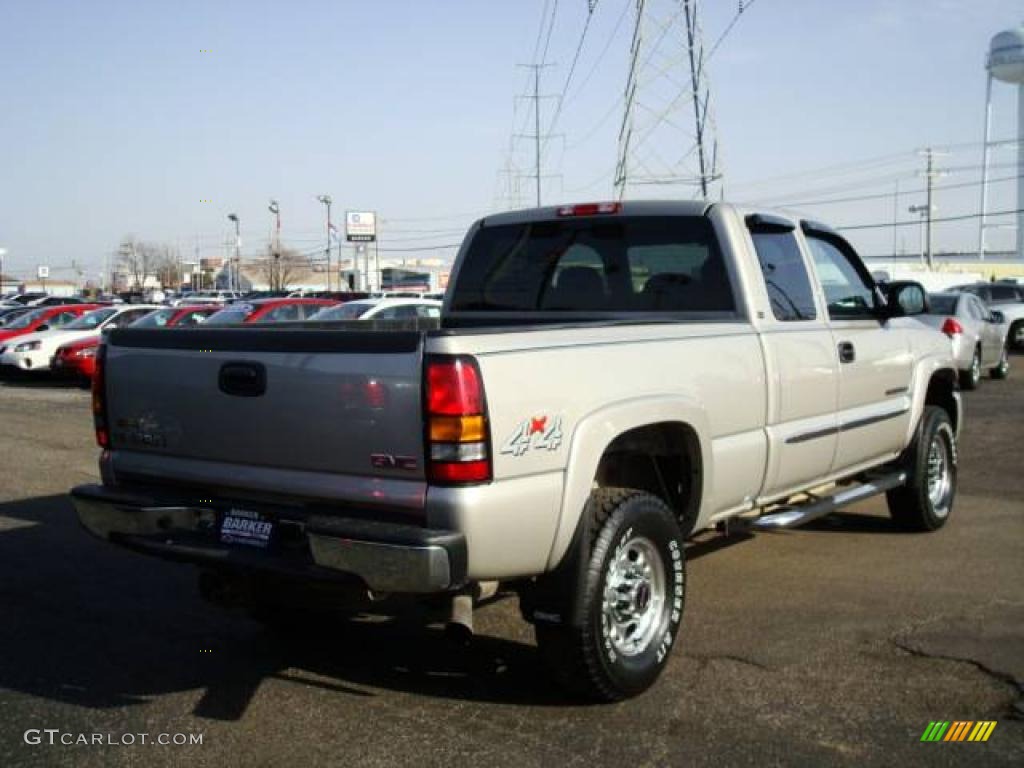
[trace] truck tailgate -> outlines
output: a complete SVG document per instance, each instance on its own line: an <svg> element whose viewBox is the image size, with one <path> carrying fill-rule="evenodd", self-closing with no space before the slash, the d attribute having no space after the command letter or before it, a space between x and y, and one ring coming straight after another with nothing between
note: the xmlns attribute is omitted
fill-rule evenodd
<svg viewBox="0 0 1024 768"><path fill-rule="evenodd" d="M421 384L423 333L417 330L377 331L273 327L269 328L122 329L111 334L107 342L106 379L112 449L249 466L411 480L424 478Z"/></svg>

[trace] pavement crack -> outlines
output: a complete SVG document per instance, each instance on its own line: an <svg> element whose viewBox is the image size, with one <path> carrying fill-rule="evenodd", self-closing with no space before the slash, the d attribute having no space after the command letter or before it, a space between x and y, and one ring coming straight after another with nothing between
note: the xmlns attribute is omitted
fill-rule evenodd
<svg viewBox="0 0 1024 768"><path fill-rule="evenodd" d="M721 661L734 663L752 667L762 671L772 671L772 668L757 661L742 656L731 654L688 654L689 657L694 659L699 663L702 668L716 661Z"/></svg>
<svg viewBox="0 0 1024 768"><path fill-rule="evenodd" d="M951 655L929 652L913 646L906 642L896 639L892 639L892 643L901 650L915 657L963 663L972 666L984 674L1008 686L1016 692L1018 700L1014 707L1020 708L1021 699L1024 699L1024 683L1011 674L994 669L983 663L974 659L961 656Z"/></svg>

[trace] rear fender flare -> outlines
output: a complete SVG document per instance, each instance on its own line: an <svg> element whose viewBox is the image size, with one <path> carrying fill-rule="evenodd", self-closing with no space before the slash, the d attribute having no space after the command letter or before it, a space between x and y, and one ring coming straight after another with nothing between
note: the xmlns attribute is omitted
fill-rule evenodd
<svg viewBox="0 0 1024 768"><path fill-rule="evenodd" d="M700 505L703 510L713 483L713 469L710 448L710 427L705 409L690 398L666 395L637 398L611 404L584 416L577 424L572 434L558 523L547 565L548 571L554 570L566 555L577 531L585 504L591 492L601 458L609 445L620 435L632 429L663 422L674 422L686 425L694 431L699 442L703 475Z"/></svg>

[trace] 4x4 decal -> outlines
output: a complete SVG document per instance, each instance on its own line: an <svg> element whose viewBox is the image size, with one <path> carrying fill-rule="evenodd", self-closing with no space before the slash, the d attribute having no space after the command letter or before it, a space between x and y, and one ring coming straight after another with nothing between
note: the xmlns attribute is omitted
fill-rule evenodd
<svg viewBox="0 0 1024 768"><path fill-rule="evenodd" d="M560 447L562 440L562 416L550 417L546 415L538 417L530 417L519 422L514 432L502 445L500 449L500 454L510 454L519 457L531 450L543 450L554 451Z"/></svg>

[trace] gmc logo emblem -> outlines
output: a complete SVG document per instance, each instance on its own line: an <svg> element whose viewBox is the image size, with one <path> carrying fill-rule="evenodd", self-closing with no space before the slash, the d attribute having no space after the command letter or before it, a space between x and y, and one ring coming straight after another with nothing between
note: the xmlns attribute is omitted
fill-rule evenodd
<svg viewBox="0 0 1024 768"><path fill-rule="evenodd" d="M383 453L370 454L371 465L375 468L380 469L413 470L417 469L417 460L413 457L399 456Z"/></svg>

